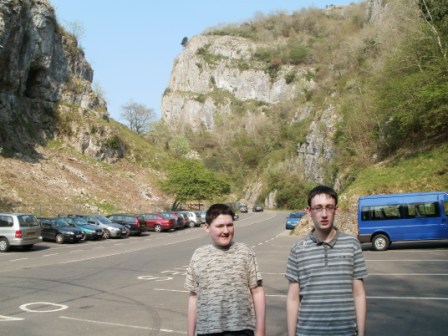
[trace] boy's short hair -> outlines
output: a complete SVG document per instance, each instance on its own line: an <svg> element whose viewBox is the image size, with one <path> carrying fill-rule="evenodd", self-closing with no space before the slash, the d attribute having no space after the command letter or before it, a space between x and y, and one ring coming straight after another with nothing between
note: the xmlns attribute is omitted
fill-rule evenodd
<svg viewBox="0 0 448 336"><path fill-rule="evenodd" d="M338 203L338 195L336 191L332 188L327 186L322 185L318 185L311 190L308 195L308 206L311 206L311 201L316 195L325 194L329 196L335 200L335 205L339 204Z"/></svg>
<svg viewBox="0 0 448 336"><path fill-rule="evenodd" d="M206 213L206 222L209 226L219 215L230 215L233 220L234 216L234 212L231 207L225 204L218 203L210 206Z"/></svg>

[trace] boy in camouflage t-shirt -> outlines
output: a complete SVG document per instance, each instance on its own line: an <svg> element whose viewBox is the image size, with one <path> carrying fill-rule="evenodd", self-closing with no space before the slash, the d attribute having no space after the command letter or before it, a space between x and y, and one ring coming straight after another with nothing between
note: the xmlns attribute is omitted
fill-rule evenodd
<svg viewBox="0 0 448 336"><path fill-rule="evenodd" d="M265 296L260 273L254 251L245 244L233 242L234 230L233 221L234 213L226 204L214 204L207 210L205 229L212 240L212 244L200 247L194 252L189 265L185 282L185 288L190 291L188 307L188 336L201 335L225 336L242 335L249 335L265 336Z"/></svg>

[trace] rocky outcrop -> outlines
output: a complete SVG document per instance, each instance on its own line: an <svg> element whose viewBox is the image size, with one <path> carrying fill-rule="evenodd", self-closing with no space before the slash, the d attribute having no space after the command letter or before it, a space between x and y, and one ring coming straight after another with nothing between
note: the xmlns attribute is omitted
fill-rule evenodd
<svg viewBox="0 0 448 336"><path fill-rule="evenodd" d="M185 49L174 62L169 84L162 100L162 118L171 124L180 125L188 124L194 131L204 127L208 129L214 129L214 115L232 113L234 103L252 100L272 104L295 98L306 90L310 90L315 84L312 80L307 79L306 74L311 69L303 68L299 69L292 66L281 66L274 77L266 71L266 67L254 58L254 52L263 45L242 37L214 35L200 35L192 38L188 43ZM289 72L294 72L295 81L288 83L286 79Z"/></svg>
<svg viewBox="0 0 448 336"><path fill-rule="evenodd" d="M111 151L107 148L108 138L100 138L99 133L87 135L90 141L86 141L86 130L76 133L73 128L65 134L60 124L61 120L77 119L66 114L95 115L100 118L107 113L105 101L92 91L93 70L85 58L82 50L78 47L76 38L58 25L53 9L47 0L22 0L18 1L0 0L0 154L13 157L16 153L36 154L35 146L44 144L51 138L69 136L69 140L74 146L96 158L106 159L124 155L119 151ZM102 133L109 137L111 132L106 131Z"/></svg>

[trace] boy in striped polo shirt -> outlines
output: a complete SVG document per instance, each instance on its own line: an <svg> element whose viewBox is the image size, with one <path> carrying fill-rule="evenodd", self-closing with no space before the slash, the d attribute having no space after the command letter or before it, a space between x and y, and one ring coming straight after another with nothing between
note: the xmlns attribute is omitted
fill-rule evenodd
<svg viewBox="0 0 448 336"><path fill-rule="evenodd" d="M287 320L288 336L315 336L319 335L344 336L365 336L366 308L366 295L363 280L368 275L360 244L357 238L338 231L333 225L337 209L338 195L332 188L325 186L318 186L311 190L308 196L308 206L307 211L314 223L313 231L293 244L287 262L286 278L289 282L287 298Z"/></svg>

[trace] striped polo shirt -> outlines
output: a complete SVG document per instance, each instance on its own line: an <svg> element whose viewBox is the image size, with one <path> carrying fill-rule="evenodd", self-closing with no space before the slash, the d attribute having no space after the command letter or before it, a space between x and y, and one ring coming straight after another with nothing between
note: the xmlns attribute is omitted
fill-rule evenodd
<svg viewBox="0 0 448 336"><path fill-rule="evenodd" d="M357 335L356 321L352 288L352 280L367 278L367 271L360 243L355 237L337 231L333 240L328 243L319 241L312 233L307 236L301 238L293 244L287 261L286 278L291 282L299 282L300 290L300 310L297 325L297 335L303 336L314 335L345 335Z"/></svg>

